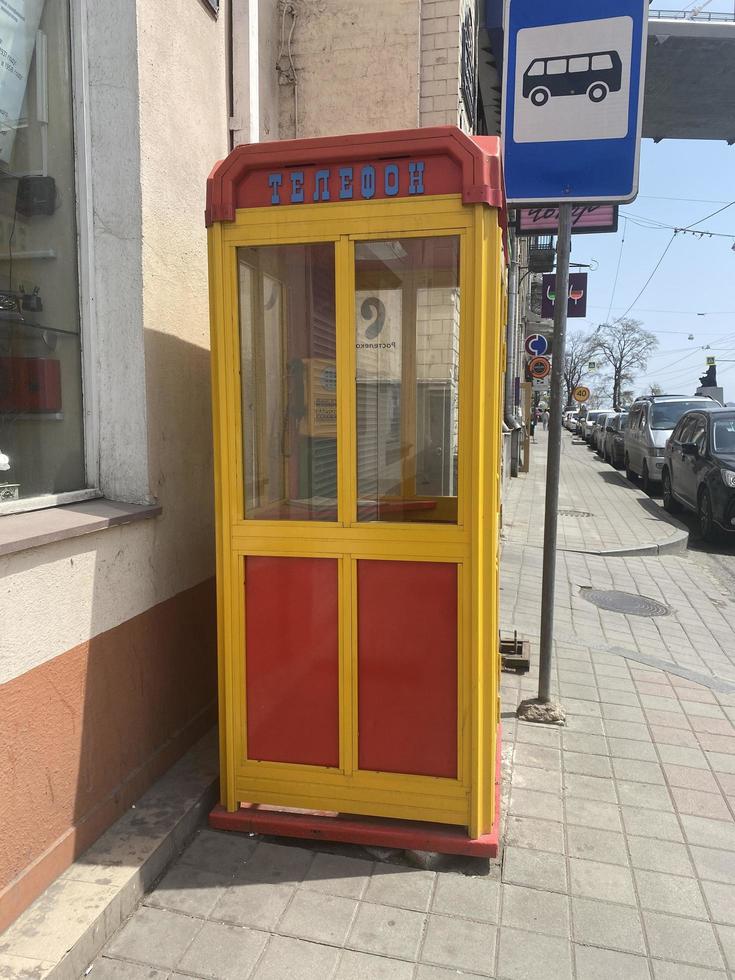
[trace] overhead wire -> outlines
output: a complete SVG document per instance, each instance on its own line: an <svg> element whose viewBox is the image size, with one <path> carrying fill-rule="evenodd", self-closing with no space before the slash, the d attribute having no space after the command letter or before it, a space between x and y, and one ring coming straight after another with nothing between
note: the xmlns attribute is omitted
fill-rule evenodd
<svg viewBox="0 0 735 980"><path fill-rule="evenodd" d="M624 216L623 221L623 230L617 264L608 311L606 317L606 322L609 322L616 291L626 237L627 225L627 220Z"/></svg>

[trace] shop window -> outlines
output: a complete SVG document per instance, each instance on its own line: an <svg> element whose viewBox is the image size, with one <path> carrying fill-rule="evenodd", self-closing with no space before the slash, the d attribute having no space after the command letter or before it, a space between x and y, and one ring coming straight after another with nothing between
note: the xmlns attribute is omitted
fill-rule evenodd
<svg viewBox="0 0 735 980"><path fill-rule="evenodd" d="M457 482L460 323L459 240L456 236L364 242L356 244L356 262L357 460L358 520L372 521L457 523Z"/></svg>
<svg viewBox="0 0 735 980"><path fill-rule="evenodd" d="M0 512L25 500L79 490L86 486L82 401L80 332L69 5L61 0L28 0L21 4L0 3L0 501Z"/></svg>
<svg viewBox="0 0 735 980"><path fill-rule="evenodd" d="M337 421L334 244L270 246L238 249L241 357L245 519L336 521L337 517Z"/></svg>

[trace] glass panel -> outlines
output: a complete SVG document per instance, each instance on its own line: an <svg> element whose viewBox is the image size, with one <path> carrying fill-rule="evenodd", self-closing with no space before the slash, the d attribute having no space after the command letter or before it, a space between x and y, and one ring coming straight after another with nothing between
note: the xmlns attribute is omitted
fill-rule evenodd
<svg viewBox="0 0 735 980"><path fill-rule="evenodd" d="M77 253L76 206L72 116L69 3L0 4L0 28L3 68L0 86L0 375L0 511L2 502L75 490L85 487Z"/></svg>
<svg viewBox="0 0 735 980"><path fill-rule="evenodd" d="M337 517L336 357L334 243L238 248L245 509L246 519L335 521Z"/></svg>
<svg viewBox="0 0 735 980"><path fill-rule="evenodd" d="M357 447L358 520L369 521L457 523L457 464L460 302L458 237L433 237L357 243L356 248Z"/></svg>

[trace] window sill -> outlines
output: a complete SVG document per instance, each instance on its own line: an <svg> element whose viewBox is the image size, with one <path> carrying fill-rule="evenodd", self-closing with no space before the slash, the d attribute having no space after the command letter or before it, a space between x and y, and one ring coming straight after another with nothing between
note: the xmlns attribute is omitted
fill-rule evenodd
<svg viewBox="0 0 735 980"><path fill-rule="evenodd" d="M161 505L141 505L129 504L103 499L97 499L46 509L7 515L0 519L0 556L8 555L116 526L156 517L162 513Z"/></svg>

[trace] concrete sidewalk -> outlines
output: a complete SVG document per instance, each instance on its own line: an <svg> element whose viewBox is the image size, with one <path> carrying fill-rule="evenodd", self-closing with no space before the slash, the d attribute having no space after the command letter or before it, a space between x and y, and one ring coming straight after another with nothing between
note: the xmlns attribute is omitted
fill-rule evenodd
<svg viewBox="0 0 735 980"><path fill-rule="evenodd" d="M456 977L537 980L733 980L735 971L735 600L728 588L688 557L628 557L560 552L556 609L557 631L553 684L568 713L564 730L517 722L516 703L537 690L537 668L525 677L503 676L503 852L497 864L465 861L440 871L416 869L397 853L390 864L359 848L290 845L203 829L91 964L91 980L449 980ZM518 523L503 547L501 608L503 625L530 637L535 661L540 617L540 548L524 539ZM585 585L656 598L670 608L667 616L645 617L600 610L581 596ZM505 511L520 513L518 500L539 477L511 482ZM627 527L639 526L637 495L627 493L618 499ZM603 550L619 541L618 531L599 522L596 532ZM62 972L2 973L2 977L72 976ZM571 459L573 471L588 464Z"/></svg>
<svg viewBox="0 0 735 980"><path fill-rule="evenodd" d="M684 525L668 515L656 503L577 439L565 430L562 439L562 467L560 484L558 550L602 554L658 554L684 551L689 535ZM537 428L535 443L531 445L531 464L529 472L512 481L504 505L504 532L508 542L543 547L544 507L548 435Z"/></svg>

